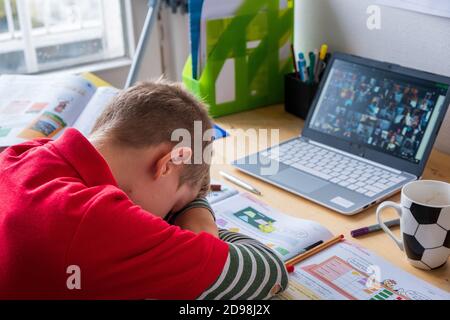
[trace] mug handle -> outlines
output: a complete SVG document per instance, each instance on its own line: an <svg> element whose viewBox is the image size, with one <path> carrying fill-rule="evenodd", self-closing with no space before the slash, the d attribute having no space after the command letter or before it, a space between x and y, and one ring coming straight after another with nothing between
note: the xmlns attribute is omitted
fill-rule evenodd
<svg viewBox="0 0 450 320"><path fill-rule="evenodd" d="M403 252L404 250L404 246L403 241L397 238L381 219L381 215L382 211L386 208L392 208L396 210L397 213L401 218L402 214L402 207L398 204L394 202L388 201L383 203L377 208L376 214L377 220L380 226L396 243Z"/></svg>

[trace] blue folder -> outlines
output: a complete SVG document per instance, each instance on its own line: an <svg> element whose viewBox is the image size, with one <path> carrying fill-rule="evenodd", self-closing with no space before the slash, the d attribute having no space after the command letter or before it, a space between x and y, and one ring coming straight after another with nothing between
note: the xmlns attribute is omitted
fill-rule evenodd
<svg viewBox="0 0 450 320"><path fill-rule="evenodd" d="M194 79L198 79L198 62L200 43L201 19L203 4L204 0L189 0L190 27L190 33L192 61L192 72L193 72L192 76Z"/></svg>

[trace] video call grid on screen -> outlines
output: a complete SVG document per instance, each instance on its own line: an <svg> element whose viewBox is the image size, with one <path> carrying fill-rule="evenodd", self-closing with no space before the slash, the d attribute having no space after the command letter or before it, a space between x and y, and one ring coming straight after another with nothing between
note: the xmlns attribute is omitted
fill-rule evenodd
<svg viewBox="0 0 450 320"><path fill-rule="evenodd" d="M371 148L418 164L422 159L444 103L448 86L383 70L339 60L335 60L310 123L310 128L336 137L366 145Z"/></svg>

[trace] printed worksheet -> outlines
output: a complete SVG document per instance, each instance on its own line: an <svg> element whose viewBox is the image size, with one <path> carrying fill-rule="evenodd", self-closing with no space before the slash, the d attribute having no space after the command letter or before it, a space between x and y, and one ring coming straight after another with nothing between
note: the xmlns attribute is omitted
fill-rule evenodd
<svg viewBox="0 0 450 320"><path fill-rule="evenodd" d="M262 203L249 194L240 193L213 204L213 208L215 212L217 225L221 228L247 235L260 241L278 253L281 258L285 261L299 254L303 249L320 241L325 241L331 238L332 234L325 228L316 222L295 218L289 216L278 212L274 209Z"/></svg>
<svg viewBox="0 0 450 320"><path fill-rule="evenodd" d="M365 249L350 242L345 241L330 248L296 265L295 270L291 275L289 289L279 298L290 300L437 300L450 299L450 293L443 291L392 265L390 263Z"/></svg>
<svg viewBox="0 0 450 320"><path fill-rule="evenodd" d="M348 241L343 241L295 265L295 271L290 274L289 288L280 296L275 299L290 300L435 300L450 299L450 293L440 289L398 268L366 249ZM226 185L222 185L222 191L209 193L208 199L216 214L216 222L220 228L244 234L258 240L273 249L285 261L295 256L305 248L320 241L325 241L332 238L332 234L324 227L315 222L291 217L279 212L260 201L250 194L242 193Z"/></svg>

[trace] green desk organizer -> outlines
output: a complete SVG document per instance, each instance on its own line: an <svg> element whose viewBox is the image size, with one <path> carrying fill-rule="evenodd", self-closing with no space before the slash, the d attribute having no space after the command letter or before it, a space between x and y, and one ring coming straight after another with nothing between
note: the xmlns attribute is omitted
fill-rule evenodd
<svg viewBox="0 0 450 320"><path fill-rule="evenodd" d="M207 62L199 79L192 79L192 61L190 56L183 70L183 82L190 91L209 106L209 112L212 117L218 117L283 102L284 92L284 75L292 71L292 59L289 53L293 30L293 1L289 0L286 8L280 9L279 0L245 0L234 17L207 21ZM234 85L235 100L216 105L216 82L227 59L234 59L235 73ZM279 57L282 50L286 56L284 60ZM253 43L252 47L248 47L248 43Z"/></svg>

